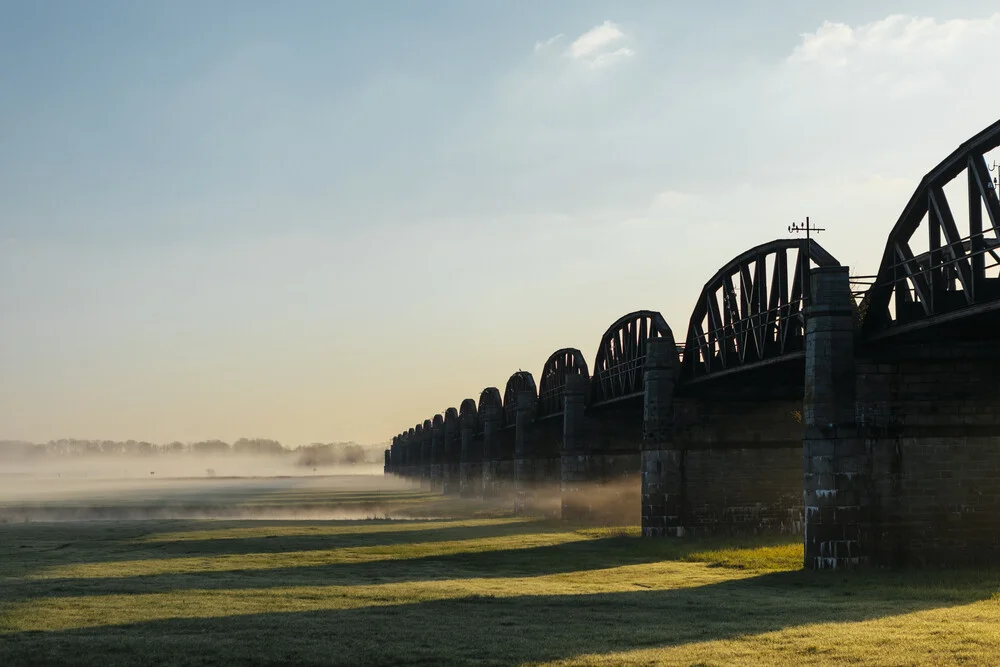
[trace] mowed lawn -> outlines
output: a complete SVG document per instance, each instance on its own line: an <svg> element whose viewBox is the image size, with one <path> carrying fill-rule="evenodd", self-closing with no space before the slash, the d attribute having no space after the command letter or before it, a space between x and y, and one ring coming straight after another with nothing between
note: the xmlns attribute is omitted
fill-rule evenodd
<svg viewBox="0 0 1000 667"><path fill-rule="evenodd" d="M430 496L426 502L437 518L346 521L159 520L0 524L0 665L303 664L766 664L1000 664L1000 572L992 570L826 573L801 571L801 544L788 538L737 542L640 539L637 528L591 528L511 516L474 506L463 514L460 503L451 503L448 517Z"/></svg>

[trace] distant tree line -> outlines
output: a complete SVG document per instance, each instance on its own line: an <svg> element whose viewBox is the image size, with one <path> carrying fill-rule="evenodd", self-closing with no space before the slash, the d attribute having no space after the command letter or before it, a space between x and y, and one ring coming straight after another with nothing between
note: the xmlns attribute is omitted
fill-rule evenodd
<svg viewBox="0 0 1000 667"><path fill-rule="evenodd" d="M363 446L355 442L313 443L293 448L286 447L276 440L260 438L241 438L231 444L221 440L209 440L187 443L177 441L161 444L132 440L122 441L67 439L53 440L43 444L20 441L0 441L0 460L35 459L62 457L103 456L180 456L187 455L272 456L295 456L297 465L312 467L340 464L382 463L385 444Z"/></svg>

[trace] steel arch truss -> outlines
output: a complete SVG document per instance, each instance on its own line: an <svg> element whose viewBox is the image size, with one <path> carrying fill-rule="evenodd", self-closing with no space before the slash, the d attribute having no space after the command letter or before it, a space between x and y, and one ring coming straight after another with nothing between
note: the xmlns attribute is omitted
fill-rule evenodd
<svg viewBox="0 0 1000 667"><path fill-rule="evenodd" d="M476 401L470 398L462 400L459 410L460 422L463 428L471 428L475 434L481 431L480 421L478 415L478 411Z"/></svg>
<svg viewBox="0 0 1000 667"><path fill-rule="evenodd" d="M1000 265L1000 203L984 155L1000 145L1000 125L998 121L963 144L922 179L889 236L876 280L863 299L860 308L863 319L862 332L866 337L890 334L919 328L976 311L991 310L1000 306L1000 278L987 276L986 269ZM959 203L946 197L945 188L964 172L966 176L968 201ZM927 251L914 253L921 227L927 232ZM958 223L951 206L959 206L969 214ZM986 267L988 256L992 266Z"/></svg>
<svg viewBox="0 0 1000 667"><path fill-rule="evenodd" d="M514 425L516 420L517 400L518 394L522 391L530 391L537 395L536 386L532 375L526 371L518 371L511 376L508 381L505 388L503 406L505 425Z"/></svg>
<svg viewBox="0 0 1000 667"><path fill-rule="evenodd" d="M804 349L805 309L810 293L810 269L814 266L839 266L838 261L814 241L803 239L781 239L755 247L736 257L720 270L705 284L690 320L683 356L682 377L690 380L788 356Z"/></svg>
<svg viewBox="0 0 1000 667"><path fill-rule="evenodd" d="M568 377L578 375L585 377L589 377L588 367L582 354L578 349L570 348L564 348L553 353L545 363L540 380L538 414L539 418L553 416L564 412L563 397L565 385Z"/></svg>
<svg viewBox="0 0 1000 667"><path fill-rule="evenodd" d="M481 392L478 407L478 413L481 423L491 419L497 421L499 426L503 426L503 407L500 393L496 387L488 387Z"/></svg>
<svg viewBox="0 0 1000 667"><path fill-rule="evenodd" d="M643 393L643 375L648 339L672 334L662 315L657 311L642 310L627 314L612 324L602 337L595 362L591 391L591 406Z"/></svg>

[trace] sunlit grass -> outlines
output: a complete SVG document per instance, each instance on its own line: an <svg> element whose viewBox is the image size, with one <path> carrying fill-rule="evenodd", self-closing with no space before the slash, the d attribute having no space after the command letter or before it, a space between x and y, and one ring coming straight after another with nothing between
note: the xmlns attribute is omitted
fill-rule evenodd
<svg viewBox="0 0 1000 667"><path fill-rule="evenodd" d="M1000 661L1000 603L991 600L953 607L923 611L861 621L807 624L779 631L744 635L736 638L602 654L577 655L569 659L541 663L548 665L637 665L665 664L690 665L826 665L857 664L897 665L940 664L995 665Z"/></svg>
<svg viewBox="0 0 1000 667"><path fill-rule="evenodd" d="M798 569L802 564L804 557L804 551L802 543L797 543L757 547L712 549L700 551L695 551L684 556L685 561L706 563L713 566L731 568L751 570L772 570L777 571Z"/></svg>

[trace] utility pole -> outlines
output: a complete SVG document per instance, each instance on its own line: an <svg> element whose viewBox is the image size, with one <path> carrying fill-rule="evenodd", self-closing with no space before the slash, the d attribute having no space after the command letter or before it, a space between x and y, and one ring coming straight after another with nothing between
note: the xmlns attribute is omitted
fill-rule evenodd
<svg viewBox="0 0 1000 667"><path fill-rule="evenodd" d="M804 224L795 222L788 226L789 233L794 233L805 232L806 236L805 240L804 249L800 251L801 267L801 294L804 301L810 293L810 281L809 272L811 267L809 252L812 231L818 233L826 230L822 228L811 226L809 217L806 216Z"/></svg>
<svg viewBox="0 0 1000 667"><path fill-rule="evenodd" d="M810 220L808 216L806 216L804 224L795 222L788 226L788 232L791 233L805 232L807 243L810 239L812 232L820 233L818 232L826 231L825 228L819 228L810 225Z"/></svg>

